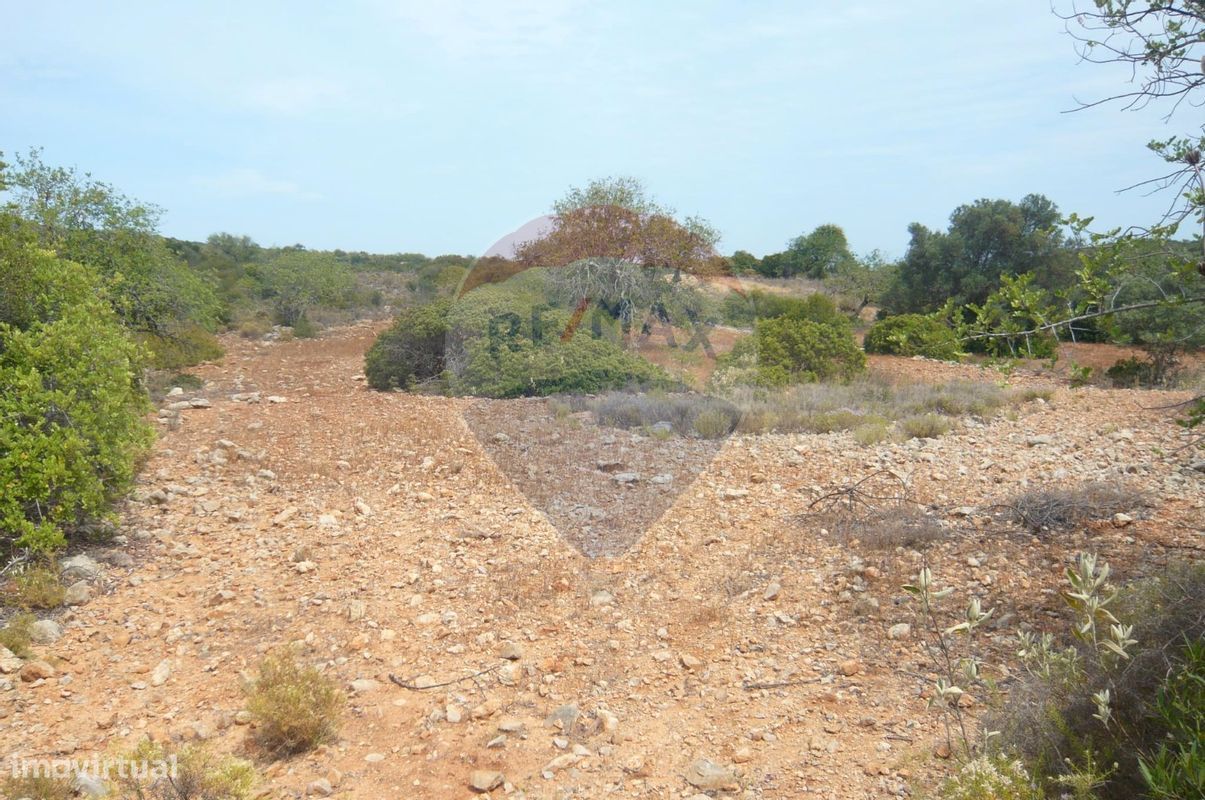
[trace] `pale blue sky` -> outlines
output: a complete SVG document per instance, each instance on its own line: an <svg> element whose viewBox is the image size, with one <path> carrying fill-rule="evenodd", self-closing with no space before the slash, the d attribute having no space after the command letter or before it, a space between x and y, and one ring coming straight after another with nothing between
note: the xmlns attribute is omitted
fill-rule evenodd
<svg viewBox="0 0 1205 800"><path fill-rule="evenodd" d="M723 233L722 250L779 251L788 239L825 221L843 225L855 250L902 254L911 220L942 228L955 205L982 197L1018 198L1033 191L1109 225L1153 222L1167 200L1113 190L1156 174L1160 165L1143 145L1192 125L1182 118L1167 126L1156 109L1133 114L1107 108L1062 115L1078 97L1090 100L1120 88L1128 73L1081 63L1047 0L898 0L835 2L694 2L549 0L289 2L0 2L6 29L0 56L0 149L8 153L42 145L48 163L80 166L134 196L165 207L164 233L198 240L218 230L248 234L261 243L364 250L481 253L497 238L545 211L569 186L610 174L636 175L666 205L710 219Z"/></svg>

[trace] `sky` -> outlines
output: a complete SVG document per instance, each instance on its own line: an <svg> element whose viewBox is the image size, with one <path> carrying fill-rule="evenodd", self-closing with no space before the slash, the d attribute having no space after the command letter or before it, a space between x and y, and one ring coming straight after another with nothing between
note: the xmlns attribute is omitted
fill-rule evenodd
<svg viewBox="0 0 1205 800"><path fill-rule="evenodd" d="M46 163L77 167L137 198L163 206L162 233L198 241L217 231L248 235L261 244L371 251L482 254L494 241L543 213L570 187L609 175L637 176L663 205L707 219L722 232L721 251L773 252L823 222L842 225L855 251L903 255L913 221L943 229L953 208L981 197L1019 199L1028 193L1045 193L1064 211L1096 216L1100 227L1153 222L1169 199L1115 190L1159 174L1160 162L1144 148L1147 141L1191 129L1199 121L1107 107L1064 114L1080 100L1094 100L1125 88L1128 71L1082 63L1049 0L699 1L588 0L345 0L341 2L0 2L7 29L0 58L0 151L10 154L41 146Z"/></svg>

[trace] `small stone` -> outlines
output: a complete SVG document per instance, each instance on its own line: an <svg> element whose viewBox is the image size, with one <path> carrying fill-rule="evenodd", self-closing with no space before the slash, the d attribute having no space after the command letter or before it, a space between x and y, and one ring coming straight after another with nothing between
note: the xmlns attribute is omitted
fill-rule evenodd
<svg viewBox="0 0 1205 800"><path fill-rule="evenodd" d="M171 673L171 664L169 660L165 659L158 664L151 673L150 684L156 687L161 686L167 681Z"/></svg>
<svg viewBox="0 0 1205 800"><path fill-rule="evenodd" d="M1116 527L1121 528L1129 526L1134 521L1133 517L1127 514L1119 512L1113 515L1112 520L1112 524Z"/></svg>
<svg viewBox="0 0 1205 800"><path fill-rule="evenodd" d="M452 724L459 724L463 719L463 712L459 706L453 705L448 705L445 710L445 717L448 722Z"/></svg>
<svg viewBox="0 0 1205 800"><path fill-rule="evenodd" d="M608 591L603 588L592 593L590 599L590 605L594 607L603 607L613 605L615 601L614 596Z"/></svg>
<svg viewBox="0 0 1205 800"><path fill-rule="evenodd" d="M348 605L348 620L351 622L356 622L364 618L366 611L366 605L363 601L357 600L351 600Z"/></svg>
<svg viewBox="0 0 1205 800"><path fill-rule="evenodd" d="M909 637L911 633L911 625L907 623L899 623L891 626L888 630L888 638L895 640L903 639Z"/></svg>
<svg viewBox="0 0 1205 800"><path fill-rule="evenodd" d="M370 753L364 756L364 762L371 764L377 764L383 762L385 759L385 754L375 753Z"/></svg>
<svg viewBox="0 0 1205 800"><path fill-rule="evenodd" d="M101 566L96 560L84 554L77 554L61 561L60 566L61 579L65 582L73 582L81 580L93 580L100 574Z"/></svg>
<svg viewBox="0 0 1205 800"><path fill-rule="evenodd" d="M11 674L20 670L23 661L5 647L0 644L0 674Z"/></svg>
<svg viewBox="0 0 1205 800"><path fill-rule="evenodd" d="M307 787L307 794L311 796L317 796L328 797L334 793L334 788L329 780L323 778L310 782Z"/></svg>
<svg viewBox="0 0 1205 800"><path fill-rule="evenodd" d="M523 651L520 645L515 642L509 641L502 644L498 655L503 659L514 661L520 660L523 656Z"/></svg>
<svg viewBox="0 0 1205 800"><path fill-rule="evenodd" d="M67 589L64 596L64 604L71 606L77 606L86 604L92 599L92 589L86 581L81 580L70 585Z"/></svg>
<svg viewBox="0 0 1205 800"><path fill-rule="evenodd" d="M287 522L299 513L299 509L295 506L289 506L284 509L275 516L272 521L272 524L276 526L281 526Z"/></svg>
<svg viewBox="0 0 1205 800"><path fill-rule="evenodd" d="M249 725L253 720L253 716L250 711L243 709L235 713L234 718L234 723L237 725Z"/></svg>
<svg viewBox="0 0 1205 800"><path fill-rule="evenodd" d="M271 395L266 398L269 404L282 404L287 402L286 398L281 396Z"/></svg>
<svg viewBox="0 0 1205 800"><path fill-rule="evenodd" d="M105 782L99 778L81 772L76 775L73 783L76 791L80 796L87 797L101 798L109 795L109 790Z"/></svg>
<svg viewBox="0 0 1205 800"><path fill-rule="evenodd" d="M749 495L748 490L740 488L724 488L721 493L721 499L727 501L733 501L745 498Z"/></svg>
<svg viewBox="0 0 1205 800"><path fill-rule="evenodd" d="M763 593L763 600L770 601L777 599L782 589L781 585L777 582L772 582L767 585Z"/></svg>
<svg viewBox="0 0 1205 800"><path fill-rule="evenodd" d="M373 510L369 505L360 498L356 498L353 505L356 512L358 514L365 517L369 517L373 516Z"/></svg>
<svg viewBox="0 0 1205 800"><path fill-rule="evenodd" d="M1028 437L1026 442L1029 447L1033 447L1041 445L1051 445L1054 441L1053 436L1043 434Z"/></svg>
<svg viewBox="0 0 1205 800"><path fill-rule="evenodd" d="M475 770L470 773L469 781L469 785L475 792L482 793L488 792L502 785L505 779L503 774L497 771L483 770Z"/></svg>
<svg viewBox="0 0 1205 800"><path fill-rule="evenodd" d="M693 671L703 666L704 662L700 659L688 653L686 654L682 654L680 659L682 666L688 670Z"/></svg>
<svg viewBox="0 0 1205 800"><path fill-rule="evenodd" d="M753 759L753 750L747 746L741 746L734 751L733 756L733 761L736 763L746 763Z"/></svg>
<svg viewBox="0 0 1205 800"><path fill-rule="evenodd" d="M736 788L737 782L734 774L728 769L706 758L700 758L691 764L684 776L687 782L696 788L706 791L721 791Z"/></svg>
<svg viewBox="0 0 1205 800"><path fill-rule="evenodd" d="M507 733L522 733L525 729L525 725L523 721L514 717L503 717L499 722L497 728L500 732Z"/></svg>
<svg viewBox="0 0 1205 800"><path fill-rule="evenodd" d="M572 730L580 715L580 710L575 704L567 704L559 707L546 719L545 724L558 729L566 733Z"/></svg>
<svg viewBox="0 0 1205 800"><path fill-rule="evenodd" d="M380 685L377 681L370 679L362 678L351 681L349 685L353 692L360 694L374 691L378 689Z"/></svg>
<svg viewBox="0 0 1205 800"><path fill-rule="evenodd" d="M54 667L45 661L37 660L32 660L26 662L21 668L19 673L21 680L28 682L32 682L43 679L49 679L54 677L57 673Z"/></svg>
<svg viewBox="0 0 1205 800"><path fill-rule="evenodd" d="M295 570L299 573L304 574L316 569L317 565L311 561L303 561L295 564Z"/></svg>
<svg viewBox="0 0 1205 800"><path fill-rule="evenodd" d="M848 677L855 675L862 671L862 664L856 659L848 659L840 663L838 667L841 674Z"/></svg>
<svg viewBox="0 0 1205 800"><path fill-rule="evenodd" d="M63 630L61 625L57 622L53 620L40 620L30 625L30 638L33 643L41 645L48 645L57 642L63 635Z"/></svg>
<svg viewBox="0 0 1205 800"><path fill-rule="evenodd" d="M640 474L635 472L620 472L612 475L611 478L614 482L621 484L633 484L639 482L640 478Z"/></svg>

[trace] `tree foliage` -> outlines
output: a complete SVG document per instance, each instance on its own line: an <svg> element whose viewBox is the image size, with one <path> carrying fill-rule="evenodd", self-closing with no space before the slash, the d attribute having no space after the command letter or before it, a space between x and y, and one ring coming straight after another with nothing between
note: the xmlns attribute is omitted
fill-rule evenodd
<svg viewBox="0 0 1205 800"><path fill-rule="evenodd" d="M892 313L926 313L938 310L951 298L957 305L982 302L1001 285L1001 276L1030 272L1041 285L1054 289L1073 282L1074 256L1068 249L1057 206L1043 195L1030 194L1018 202L983 199L958 207L952 214L947 232L933 231L916 222L909 226L910 243L884 299L884 306Z"/></svg>
<svg viewBox="0 0 1205 800"><path fill-rule="evenodd" d="M161 209L129 198L110 185L72 168L53 167L43 163L39 150L16 158L16 168L9 171L7 182L12 197L8 226L62 257L94 268L109 289L112 305L127 328L146 337L155 353L162 345L192 351L196 359L213 355L217 343L206 333L213 330L219 319L220 304L211 286L172 253L156 231Z"/></svg>
<svg viewBox="0 0 1205 800"><path fill-rule="evenodd" d="M296 326L305 316L307 311L318 305L338 305L347 301L355 284L349 269L330 254L297 250L287 250L263 265L261 275L265 292L282 324Z"/></svg>

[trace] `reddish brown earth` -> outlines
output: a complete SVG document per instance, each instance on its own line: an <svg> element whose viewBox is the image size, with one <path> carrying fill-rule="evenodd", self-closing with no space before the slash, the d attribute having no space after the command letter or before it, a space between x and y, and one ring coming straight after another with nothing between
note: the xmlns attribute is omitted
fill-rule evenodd
<svg viewBox="0 0 1205 800"><path fill-rule="evenodd" d="M473 769L501 771L507 781L491 797L696 797L684 775L694 760L707 757L731 772L732 787L712 796L762 798L869 798L905 796L946 773L952 762L935 757L942 730L922 696L932 669L900 587L915 573L922 555L911 549L876 551L836 538L805 512L816 497L882 469L895 472L918 502L939 508L948 535L928 552L938 579L1012 617L983 636L984 654L1007 689L1015 625L1058 626L1060 573L1077 550L1098 550L1124 579L1156 572L1168 558L1201 556L1205 476L1190 467L1199 458L1162 406L1187 394L1056 387L1049 402L1030 401L986 423L964 422L942 439L862 447L848 433L732 437L627 550L611 558L585 558L501 471L463 417L475 401L371 392L357 378L375 329L366 325L331 332L321 339L270 345L231 339L223 362L199 369L211 407L183 410L178 428L165 429L124 517L125 546L92 552L108 560L123 549L135 563L106 566L92 601L60 614L64 638L37 650L56 665L56 676L30 682L14 679L0 695L0 753L81 758L126 747L144 736L183 741L203 739L219 750L259 759L265 797L303 797L314 780L325 779L345 798L465 798ZM267 651L288 644L347 688L354 680L338 741L287 761L264 761L253 744L254 729L234 721L243 704L240 684ZM1130 482L1149 493L1132 524L1039 538L993 522L984 511L956 517L943 509L989 506L1025 488L1087 481ZM912 380L1004 379L975 366L875 357L872 368ZM581 715L567 730L545 724L552 712L572 703ZM408 683L449 684L420 692L391 683L391 674ZM890 640L887 629L913 622L913 634ZM231 400L233 393L261 391L260 404ZM171 674L157 687L150 675L165 660ZM550 482L567 465L539 463ZM1021 384L1048 380L1013 374Z"/></svg>

